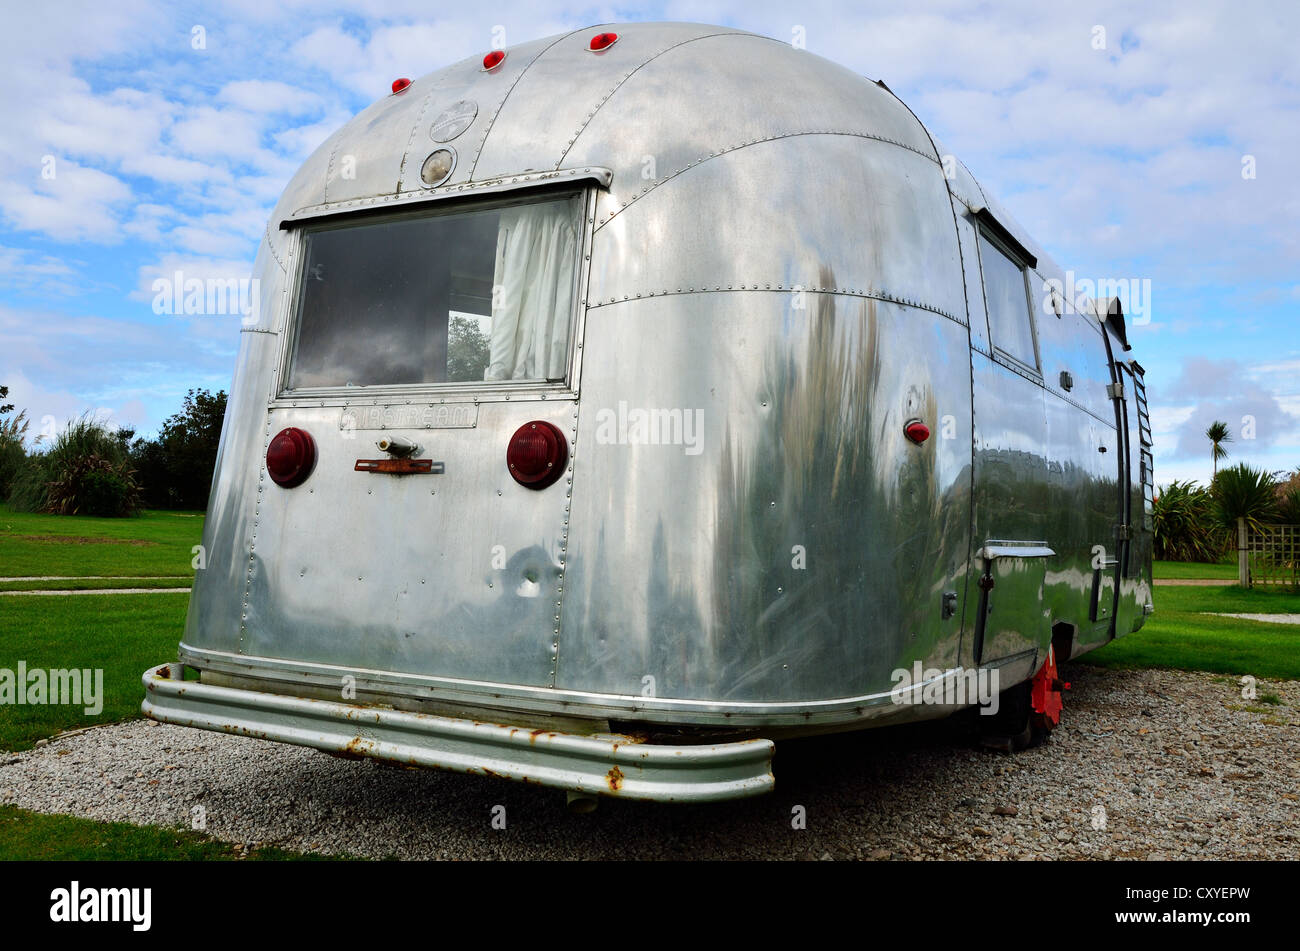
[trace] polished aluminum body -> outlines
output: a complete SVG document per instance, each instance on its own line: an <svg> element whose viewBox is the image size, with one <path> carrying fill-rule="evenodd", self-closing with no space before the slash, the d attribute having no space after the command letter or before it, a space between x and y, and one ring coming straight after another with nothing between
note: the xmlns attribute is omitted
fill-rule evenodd
<svg viewBox="0 0 1300 951"><path fill-rule="evenodd" d="M287 695L326 696L353 677L360 701L451 717L488 715L506 724L562 723L575 732L604 733L613 724L748 730L843 728L948 713L952 707L892 703L898 668L999 668L1004 688L1034 674L1051 644L1074 655L1139 627L1151 603L1149 531L1145 528L1135 409L1107 393L1127 365L1119 338L1091 313L1045 313L1037 297L1060 270L888 89L788 44L730 29L680 24L628 24L603 53L586 48L597 27L517 46L490 72L477 57L436 72L375 103L332 136L293 178L269 222L257 265L262 293L257 323L245 327L205 533L207 564L197 577L180 659L213 684ZM589 190L573 360L563 385L284 392L303 220L576 183ZM1029 274L1041 370L1030 373L991 347L975 246L982 215L1036 260ZM540 493L515 485L503 464L507 438L529 419L555 423L571 442L567 477ZM701 413L699 449L602 441L598 427L621 406ZM423 444L446 472L421 478L356 474L352 461L385 432ZM267 440L288 425L313 434L321 461L303 486L282 491L265 474ZM433 189L419 180L425 156L446 146L456 150L451 177ZM919 418L935 435L919 446L905 438L904 425ZM1122 460L1132 426L1133 477Z"/></svg>

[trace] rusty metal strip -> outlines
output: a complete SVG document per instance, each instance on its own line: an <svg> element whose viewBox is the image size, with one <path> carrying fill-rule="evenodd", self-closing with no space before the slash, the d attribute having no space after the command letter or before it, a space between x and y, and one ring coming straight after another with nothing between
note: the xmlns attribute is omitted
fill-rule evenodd
<svg viewBox="0 0 1300 951"><path fill-rule="evenodd" d="M360 471L401 475L412 474L443 474L445 470L445 463L425 459L390 458L392 459L357 459L353 470Z"/></svg>
<svg viewBox="0 0 1300 951"><path fill-rule="evenodd" d="M183 664L162 664L143 673L146 694L141 711L151 719L190 727L295 744L331 752L514 780L596 795L640 800L705 802L769 793L775 784L770 765L775 745L770 740L758 739L708 745L668 746L643 742L640 738L621 734L582 735L231 688L183 680Z"/></svg>

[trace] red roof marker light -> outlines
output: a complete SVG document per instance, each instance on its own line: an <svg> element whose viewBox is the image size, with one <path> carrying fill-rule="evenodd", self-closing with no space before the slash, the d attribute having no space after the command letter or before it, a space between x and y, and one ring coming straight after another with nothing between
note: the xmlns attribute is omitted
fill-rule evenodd
<svg viewBox="0 0 1300 951"><path fill-rule="evenodd" d="M589 50L593 52L600 52L606 50L616 42L619 38L618 34L611 32L604 32L593 36L590 41L589 46Z"/></svg>
<svg viewBox="0 0 1300 951"><path fill-rule="evenodd" d="M500 65L506 57L506 53L502 50L494 50L485 55L483 62L483 71L491 71Z"/></svg>
<svg viewBox="0 0 1300 951"><path fill-rule="evenodd" d="M397 94L402 92L411 85L412 81L408 78L403 77L393 81L392 86L392 93Z"/></svg>

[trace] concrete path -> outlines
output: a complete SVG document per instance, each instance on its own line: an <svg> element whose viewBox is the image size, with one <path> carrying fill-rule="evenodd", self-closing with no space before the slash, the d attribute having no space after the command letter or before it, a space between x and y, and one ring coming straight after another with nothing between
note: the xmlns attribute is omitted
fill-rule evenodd
<svg viewBox="0 0 1300 951"><path fill-rule="evenodd" d="M92 580L164 580L180 576L0 576L0 582L61 581Z"/></svg>
<svg viewBox="0 0 1300 951"><path fill-rule="evenodd" d="M157 587L153 588L113 588L91 589L65 589L53 590L47 589L0 591L0 596L57 596L80 595L127 594L190 592L192 588L186 587Z"/></svg>
<svg viewBox="0 0 1300 951"><path fill-rule="evenodd" d="M1220 616L1258 621L1270 623L1292 624L1293 625L1300 624L1300 614L1277 614L1255 613L1235 613L1203 612Z"/></svg>

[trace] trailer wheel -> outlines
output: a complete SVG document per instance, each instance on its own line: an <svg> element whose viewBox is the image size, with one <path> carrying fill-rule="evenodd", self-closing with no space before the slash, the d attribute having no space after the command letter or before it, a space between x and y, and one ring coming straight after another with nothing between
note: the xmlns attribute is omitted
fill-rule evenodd
<svg viewBox="0 0 1300 951"><path fill-rule="evenodd" d="M1046 736L1046 731L1036 723L1031 701L1031 682L1025 681L1001 692L997 714L978 717L982 735L981 743L984 747L1007 753L1018 752L1041 744Z"/></svg>

